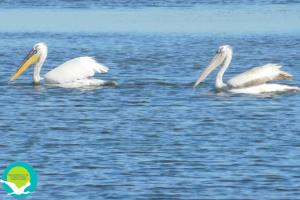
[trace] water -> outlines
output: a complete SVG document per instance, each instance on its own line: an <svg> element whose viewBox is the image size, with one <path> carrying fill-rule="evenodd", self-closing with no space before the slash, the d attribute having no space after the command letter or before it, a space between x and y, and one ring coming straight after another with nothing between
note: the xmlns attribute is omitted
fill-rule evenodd
<svg viewBox="0 0 300 200"><path fill-rule="evenodd" d="M13 9L0 9L0 32L40 32L89 33L109 33L113 32L122 33L161 33L210 34L214 33L231 34L272 34L276 33L285 34L300 34L300 5L242 5L228 5L226 4L221 6L212 4L214 5L203 5L190 8L142 8L136 9L132 8L100 9L32 9L28 8L24 9L17 8ZM76 23L73 22L76 18Z"/></svg>
<svg viewBox="0 0 300 200"><path fill-rule="evenodd" d="M102 1L94 0L87 0L83 1L77 0L54 0L50 1L44 0L35 1L25 0L20 0L16 1L12 0L2 0L0 3L1 8L29 8L33 7L40 8L65 8L76 9L89 8L93 9L102 8L108 8L112 9L119 8L132 8L155 7L181 7L179 8L188 7L192 7L202 5L217 5L221 7L225 5L268 5L272 4L281 5L295 5L299 3L299 0L200 0L156 0L126 0L122 1L118 0L100 0Z"/></svg>
<svg viewBox="0 0 300 200"><path fill-rule="evenodd" d="M300 194L299 156L300 138L299 94L264 95L258 96L217 93L214 89L214 74L210 76L204 84L193 90L192 86L199 73L212 57L219 45L230 44L235 48L232 64L225 76L225 80L252 67L271 62L283 64L285 70L293 74L295 78L289 85L300 85L300 38L298 34L282 26L282 31L250 33L242 32L211 33L183 32L129 32L116 31L106 32L65 32L1 31L0 36L0 94L1 172L11 163L17 161L29 162L36 170L39 178L37 190L29 199L159 199L298 199ZM48 58L42 70L42 75L64 61L80 55L90 55L111 68L108 74L97 76L99 78L118 81L120 86L94 89L67 89L52 87L31 85L31 69L12 84L8 84L7 80L32 46L41 40L48 44L49 52ZM55 1L62 2L54 7L69 7L69 1ZM5 199L7 195L0 189L0 199ZM20 8L29 6L24 2L16 6ZM32 3L42 5L43 0ZM92 7L97 7L100 3L95 3ZM8 6L5 0L2 6ZM183 5L170 2L176 6Z"/></svg>

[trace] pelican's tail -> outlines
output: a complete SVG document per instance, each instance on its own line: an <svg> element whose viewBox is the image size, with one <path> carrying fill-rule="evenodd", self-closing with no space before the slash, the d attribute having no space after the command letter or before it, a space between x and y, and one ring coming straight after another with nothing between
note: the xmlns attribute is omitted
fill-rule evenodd
<svg viewBox="0 0 300 200"><path fill-rule="evenodd" d="M295 87L294 90L294 92L300 92L300 87Z"/></svg>
<svg viewBox="0 0 300 200"><path fill-rule="evenodd" d="M116 81L108 80L104 82L103 85L104 86L118 86L118 83Z"/></svg>
<svg viewBox="0 0 300 200"><path fill-rule="evenodd" d="M287 72L283 71L280 71L279 78L281 80L292 80L293 78L293 76Z"/></svg>

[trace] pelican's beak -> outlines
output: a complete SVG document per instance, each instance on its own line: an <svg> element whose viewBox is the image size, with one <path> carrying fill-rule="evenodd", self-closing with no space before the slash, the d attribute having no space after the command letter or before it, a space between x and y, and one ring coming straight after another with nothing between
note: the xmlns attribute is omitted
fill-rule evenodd
<svg viewBox="0 0 300 200"><path fill-rule="evenodd" d="M224 60L224 56L222 56L222 53L218 51L211 61L210 63L200 75L198 79L194 85L193 87L195 88L196 87L205 80L208 75L215 69L222 64Z"/></svg>
<svg viewBox="0 0 300 200"><path fill-rule="evenodd" d="M33 64L35 64L39 59L39 55L38 55L36 50L34 49L32 49L28 54L22 63L18 68L15 73L11 76L10 81L14 81L15 80L22 74L26 71L26 69Z"/></svg>

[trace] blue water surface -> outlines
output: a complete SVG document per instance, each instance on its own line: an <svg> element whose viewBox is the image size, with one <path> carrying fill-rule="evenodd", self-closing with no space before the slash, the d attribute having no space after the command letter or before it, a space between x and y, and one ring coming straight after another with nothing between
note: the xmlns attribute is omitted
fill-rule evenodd
<svg viewBox="0 0 300 200"><path fill-rule="evenodd" d="M237 5L226 5L222 6L214 5L209 5L190 8L144 8L136 9L130 8L126 9L122 8L118 9L32 9L28 8L20 9L0 9L0 32L42 32L87 33L177 33L192 34L190 33L205 34L221 33L224 34L273 34L277 33L284 34L300 34L300 5L267 5L263 6L255 5Z"/></svg>
<svg viewBox="0 0 300 200"><path fill-rule="evenodd" d="M3 0L0 2L0 6L4 8L29 8L33 7L40 8L63 8L78 9L87 8L91 9L104 8L108 8L112 9L119 8L134 8L157 7L181 7L179 8L188 7L193 7L201 5L216 5L220 6L229 5L268 5L272 4L283 5L291 5L300 4L299 0L100 0L56 0L17 0L19 1L11 0Z"/></svg>
<svg viewBox="0 0 300 200"><path fill-rule="evenodd" d="M0 168L2 172L11 163L17 161L29 162L36 170L39 178L37 189L30 199L168 199L299 199L300 195L300 124L300 95L296 93L252 96L216 92L214 88L215 72L194 91L192 87L200 72L213 56L218 46L228 43L234 47L234 55L232 63L225 75L225 80L250 68L271 62L282 64L285 70L294 75L294 80L286 83L300 86L300 38L298 32L287 24L297 24L297 4L291 1L292 5L273 5L278 4L288 4L289 1L263 1L261 5L275 7L274 16L280 15L280 7L291 13L285 15L296 22L289 21L285 24L278 23L279 29L251 27L252 32L227 30L205 31L205 28L194 31L172 31L168 28L161 32L158 26L154 32L147 29L147 16L140 20L144 28L140 31L132 30L88 31L90 25L84 30L79 29L72 31L61 30L53 21L49 20L53 25L49 31L45 25L44 31L33 25L22 31L15 29L19 24L10 18L0 19L0 24L13 22L10 29L0 26L0 139ZM47 43L49 50L48 58L41 72L43 74L69 59L83 55L94 56L97 60L110 68L110 73L96 77L107 80L115 80L120 84L116 87L69 89L40 85L36 86L32 85L32 67L14 83L8 83L8 79L33 45L40 41ZM49 13L58 11L63 14L72 1L60 1L32 1L38 7L31 7L24 1L8 12L28 12L33 9L40 16L40 6ZM248 15L246 9L252 1L245 1L236 12L244 13L253 25L256 14L254 9L250 9L252 14ZM183 7L189 6L189 0L187 4L168 1L156 1L158 6L177 6L175 14ZM104 1L87 1L94 2L91 8L110 3L115 7L123 3ZM11 7L11 1L1 1L1 8ZM6 199L7 195L0 189L0 199ZM82 12L88 15L88 9L73 11L78 14ZM94 10L90 12L113 12L106 10ZM150 1L145 2L142 7L147 7ZM81 1L74 1L77 8ZM82 23L77 22L78 27L84 27ZM195 22L187 21L188 27ZM131 8L122 12L132 12ZM152 7L146 12L154 12Z"/></svg>

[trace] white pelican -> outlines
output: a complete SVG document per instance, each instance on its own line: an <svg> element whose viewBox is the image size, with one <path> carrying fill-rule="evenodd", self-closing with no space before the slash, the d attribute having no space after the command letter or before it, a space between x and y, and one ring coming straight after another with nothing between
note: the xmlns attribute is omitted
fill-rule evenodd
<svg viewBox="0 0 300 200"><path fill-rule="evenodd" d="M223 76L226 70L229 66L231 62L233 52L232 47L228 45L223 45L225 46L220 46L215 55L210 63L199 77L195 84L194 83L194 88L204 81L209 74L215 69L219 66L223 64L223 65L217 75L215 83L216 90L227 90L234 93L259 94L264 93L287 92L291 92L300 91L300 88L298 87L291 86L279 84L275 84L267 83L276 80L285 80L283 79L291 80L293 76L288 73L280 70L281 66L276 64L268 64L258 67L252 68L252 69L238 75L231 79L225 85L223 82Z"/></svg>
<svg viewBox="0 0 300 200"><path fill-rule="evenodd" d="M5 183L6 185L10 187L10 189L14 192L8 194L11 195L16 195L29 194L32 192L26 191L25 193L25 191L31 184L29 180L24 186L23 186L19 188L15 185L15 183L2 180L0 180L1 183Z"/></svg>
<svg viewBox="0 0 300 200"><path fill-rule="evenodd" d="M107 73L109 69L105 66L101 64L96 62L93 58L89 57L77 57L66 62L45 74L44 78L45 82L49 84L53 84L64 87L74 87L89 86L112 85L116 85L116 82L112 81L105 81L91 78L96 72L101 73ZM13 75L11 76L10 81L16 80L27 68L33 64L35 65L33 72L33 83L38 85L43 78L40 77L40 70L46 59L48 51L47 47L45 43L37 43L29 53Z"/></svg>

